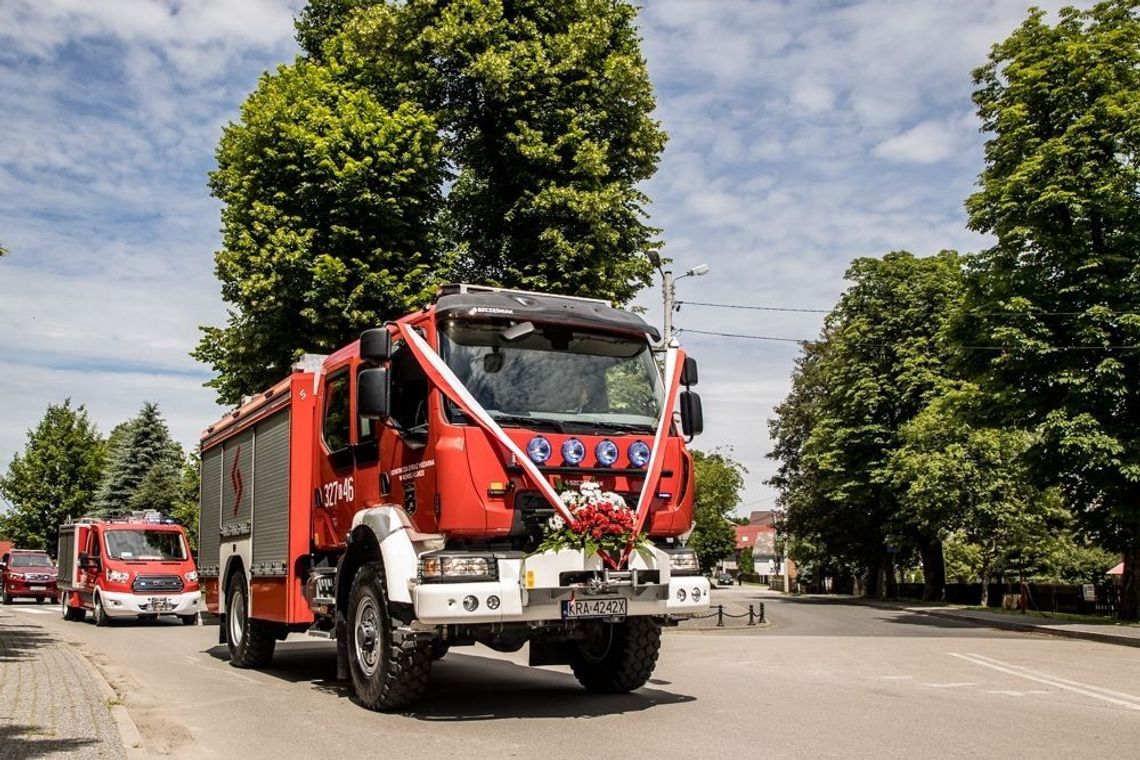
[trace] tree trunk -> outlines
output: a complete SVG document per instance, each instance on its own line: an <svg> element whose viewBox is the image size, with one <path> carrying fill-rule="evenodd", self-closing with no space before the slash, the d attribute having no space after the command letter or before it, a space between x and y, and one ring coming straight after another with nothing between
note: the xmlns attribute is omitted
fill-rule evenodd
<svg viewBox="0 0 1140 760"><path fill-rule="evenodd" d="M981 588L981 598L980 603L983 608L988 607L989 595L989 588L991 577L989 569L985 568L981 574L982 587Z"/></svg>
<svg viewBox="0 0 1140 760"><path fill-rule="evenodd" d="M882 589L883 596L887 598L898 598L898 587L895 569L895 554L884 550L881 564L883 577L885 582Z"/></svg>
<svg viewBox="0 0 1140 760"><path fill-rule="evenodd" d="M920 547L924 578L923 601L942 601L945 588L945 566L943 545L940 540L936 539L923 543Z"/></svg>
<svg viewBox="0 0 1140 760"><path fill-rule="evenodd" d="M1130 545L1125 549L1120 602L1118 617L1124 620L1133 621L1140 619L1140 525L1136 525L1131 534Z"/></svg>

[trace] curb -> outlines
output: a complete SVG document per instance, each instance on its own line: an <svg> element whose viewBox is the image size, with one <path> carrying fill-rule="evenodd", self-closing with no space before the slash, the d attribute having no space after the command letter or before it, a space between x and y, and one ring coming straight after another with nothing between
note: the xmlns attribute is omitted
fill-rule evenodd
<svg viewBox="0 0 1140 760"><path fill-rule="evenodd" d="M140 732L118 695L95 663L90 660L82 650L67 642L60 642L69 647L85 664L104 699L112 718L116 724L125 755L130 760L140 760L147 757Z"/></svg>
<svg viewBox="0 0 1140 760"><path fill-rule="evenodd" d="M1011 620L982 619L955 612L908 607L901 607L906 611L919 614L965 622L980 627L986 627L1024 632L1034 632L1071 639L1086 640L1102 643L1140 648L1140 638L1130 637L1098 632L1056 628Z"/></svg>

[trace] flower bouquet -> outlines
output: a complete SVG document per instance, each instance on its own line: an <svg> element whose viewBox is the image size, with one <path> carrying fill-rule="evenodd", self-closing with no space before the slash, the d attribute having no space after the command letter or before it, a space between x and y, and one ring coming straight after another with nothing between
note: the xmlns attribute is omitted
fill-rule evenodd
<svg viewBox="0 0 1140 760"><path fill-rule="evenodd" d="M584 550L587 557L596 554L611 568L618 569L635 550L644 555L652 552L645 533L635 533L635 516L622 497L616 493L603 491L598 482L583 482L577 491L565 491L559 496L573 517L569 523L557 514L548 521L543 540L535 553L571 549Z"/></svg>

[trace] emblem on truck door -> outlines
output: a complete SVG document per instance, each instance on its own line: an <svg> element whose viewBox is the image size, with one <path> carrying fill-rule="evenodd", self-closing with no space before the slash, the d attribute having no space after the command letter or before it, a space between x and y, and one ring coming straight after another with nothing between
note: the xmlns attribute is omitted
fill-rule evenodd
<svg viewBox="0 0 1140 760"><path fill-rule="evenodd" d="M241 444L236 447L232 468L230 472L231 483L234 489L234 498L233 515L237 516L239 511L244 488L242 475L240 469Z"/></svg>

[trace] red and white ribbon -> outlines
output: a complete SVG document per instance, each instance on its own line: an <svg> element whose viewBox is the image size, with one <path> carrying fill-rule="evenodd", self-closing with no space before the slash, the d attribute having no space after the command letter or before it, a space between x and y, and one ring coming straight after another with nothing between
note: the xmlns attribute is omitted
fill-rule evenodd
<svg viewBox="0 0 1140 760"><path fill-rule="evenodd" d="M407 323L398 323L400 333L431 381L436 386L469 417L494 439L511 452L530 480L567 523L573 522L574 517L547 479L529 457L506 433L479 403L433 348ZM648 515L649 508L656 491L656 484L661 472L664 458L664 441L667 436L679 388L680 375L684 353L674 345L667 348L665 365L666 393L656 431L644 482L635 511L635 533L640 533Z"/></svg>

